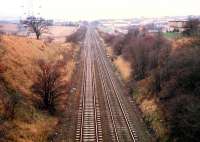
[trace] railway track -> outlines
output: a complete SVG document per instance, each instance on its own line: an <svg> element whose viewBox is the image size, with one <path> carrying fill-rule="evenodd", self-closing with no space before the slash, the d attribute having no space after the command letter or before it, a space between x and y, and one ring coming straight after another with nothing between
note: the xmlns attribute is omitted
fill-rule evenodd
<svg viewBox="0 0 200 142"><path fill-rule="evenodd" d="M76 141L85 142L98 142L102 141L102 132L101 123L100 112L97 94L96 79L95 75L96 76L94 68L93 60L93 55L91 50L90 39L88 34L90 34L90 31L87 31L87 36L85 40L84 49L82 56L83 60L83 76L82 81L81 96L79 108L78 117L78 121L76 133Z"/></svg>
<svg viewBox="0 0 200 142"><path fill-rule="evenodd" d="M114 140L117 141L131 141L135 142L138 141L138 138L135 131L134 126L129 119L128 113L126 111L122 101L119 95L120 91L119 93L118 88L116 88L116 84L114 79L113 78L112 74L113 74L111 70L108 66L105 55L102 50L103 50L97 40L95 33L94 33L92 37L95 44L94 47L97 48L93 51L96 51L97 62L98 62L100 68L99 69L99 75L101 76L102 80L101 79L104 92L104 98L105 96L107 102L110 115L113 125L114 132L115 138Z"/></svg>
<svg viewBox="0 0 200 142"><path fill-rule="evenodd" d="M96 142L103 141L101 119L100 106L98 101L98 97L102 97L106 105L106 109L109 120L103 120L109 122L111 135L110 141L123 142L137 142L138 139L134 125L131 121L128 113L126 110L126 106L121 94L122 94L118 87L112 70L109 65L105 55L105 52L101 46L98 39L97 34L93 28L88 28L86 35L82 56L83 72L81 94L79 109L78 116L77 128L76 133L76 141L83 142L87 142L91 141ZM97 76L98 76L101 86L97 86ZM98 89L102 89L102 94L98 94Z"/></svg>

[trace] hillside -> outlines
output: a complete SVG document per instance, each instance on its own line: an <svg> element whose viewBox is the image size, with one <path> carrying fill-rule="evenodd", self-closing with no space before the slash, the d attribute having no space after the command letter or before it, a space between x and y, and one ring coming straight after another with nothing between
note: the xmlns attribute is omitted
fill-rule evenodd
<svg viewBox="0 0 200 142"><path fill-rule="evenodd" d="M27 38L23 37L9 36L1 36L0 43L0 56L1 56L0 60L1 74L0 86L1 92L0 97L2 98L0 102L0 135L0 141L32 142L40 142L47 141L49 135L52 134L58 122L58 117L49 114L46 110L40 109L40 106L38 104L39 100L39 96L32 91L32 87L37 79L39 68L38 60L43 60L47 62L52 62L61 61L65 63L62 69L63 78L62 80L67 82L71 82L71 77L75 68L75 61L73 57L78 51L78 47L70 43L62 43L64 44L56 43L45 43L41 41ZM67 95L66 93L62 99L66 99ZM11 112L6 109L11 107Z"/></svg>
<svg viewBox="0 0 200 142"><path fill-rule="evenodd" d="M178 39L170 40L165 39L162 35L156 34L154 35L131 30L124 36L116 36L110 35L100 32L107 46L107 50L110 58L120 74L126 86L127 90L136 102L150 131L155 137L156 141L167 142L165 141L188 142L198 142L200 138L200 122L199 124L200 112L199 98L200 90L200 67L200 45L199 38L187 37L183 37Z"/></svg>

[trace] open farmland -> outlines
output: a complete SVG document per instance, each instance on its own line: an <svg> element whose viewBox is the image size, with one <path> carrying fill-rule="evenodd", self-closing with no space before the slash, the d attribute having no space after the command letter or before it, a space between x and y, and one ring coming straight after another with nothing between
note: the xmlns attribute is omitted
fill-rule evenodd
<svg viewBox="0 0 200 142"><path fill-rule="evenodd" d="M53 41L58 43L58 42L62 43L65 42L66 37L70 35L71 34L76 31L77 27L67 26L51 26L49 27L48 28L48 32L43 34L41 38L44 40L49 39L53 40ZM27 34L26 30L24 28L20 28L21 26L17 24L7 23L0 23L0 31L4 32L2 33L10 34L12 35L13 34L26 36ZM28 37L34 37L36 36L32 33L28 35L30 36Z"/></svg>
<svg viewBox="0 0 200 142"><path fill-rule="evenodd" d="M19 29L17 24L7 23L0 23L0 31L1 31L8 34L12 34L17 33Z"/></svg>
<svg viewBox="0 0 200 142"><path fill-rule="evenodd" d="M77 27L74 27L70 26L72 27L68 26L70 27L66 26L50 26L48 30L48 33L46 33L41 37L44 38L48 38L46 37L54 38L54 41L57 42L65 42L66 37L70 35L74 32L76 31Z"/></svg>

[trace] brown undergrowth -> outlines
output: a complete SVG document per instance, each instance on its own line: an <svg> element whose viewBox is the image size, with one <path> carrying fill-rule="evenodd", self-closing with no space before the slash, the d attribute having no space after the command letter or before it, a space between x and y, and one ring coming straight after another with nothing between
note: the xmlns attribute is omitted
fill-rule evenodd
<svg viewBox="0 0 200 142"><path fill-rule="evenodd" d="M70 84L72 75L74 71L75 67L74 54L78 50L77 46L71 43L66 43L62 44L58 43L45 43L41 41L24 37L8 36L2 35L0 43L0 73L1 79L0 83L0 87L1 91L0 96L2 98L0 102L0 141L30 142L42 142L47 141L49 137L53 132L58 122L58 118L56 115L52 116L45 110L40 109L38 103L40 100L39 96L32 91L32 85L36 82L37 78L37 73L39 69L37 62L40 59L51 62L52 61L63 61L67 63L62 68L63 80ZM64 108L68 94L65 94L60 101L59 106L59 110ZM10 111L8 113L7 109L8 107Z"/></svg>
<svg viewBox="0 0 200 142"><path fill-rule="evenodd" d="M198 142L200 131L200 125L199 120L200 112L199 97L200 91L199 87L200 81L200 62L199 58L200 54L200 41L198 37L183 37L169 41L163 37L160 33L156 34L152 34L144 33L135 29L130 29L128 33L123 36L119 35L115 36L100 32L109 49L106 51L112 50L113 55L110 56L117 69L121 73L122 79L126 72L125 67L126 63L130 64L131 75L125 81L128 90L135 100L143 115L144 120L149 128L149 131L153 134L157 141L166 142L176 141L177 142ZM116 64L120 58L122 58L127 62L122 65Z"/></svg>

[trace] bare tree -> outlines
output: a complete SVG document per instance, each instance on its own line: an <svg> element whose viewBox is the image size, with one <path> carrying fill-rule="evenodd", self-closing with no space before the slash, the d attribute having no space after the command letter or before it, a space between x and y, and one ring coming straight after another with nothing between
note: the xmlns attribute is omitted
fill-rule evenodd
<svg viewBox="0 0 200 142"><path fill-rule="evenodd" d="M161 90L161 80L162 82L161 78L160 71L161 70L157 69L153 71L152 74L152 78L151 82L150 89L152 92L152 93L156 93L157 96L158 94Z"/></svg>
<svg viewBox="0 0 200 142"><path fill-rule="evenodd" d="M66 93L67 89L67 83L63 81L62 80L62 75L61 71L62 63L47 63L43 60L38 61L38 62L40 69L40 70L37 75L37 81L33 86L33 91L36 93L41 96L44 106L51 112L53 112L55 109L56 102L58 101L60 96Z"/></svg>
<svg viewBox="0 0 200 142"><path fill-rule="evenodd" d="M35 33L37 39L39 39L42 34L46 32L47 32L48 27L49 23L48 21L42 18L37 18L33 16L29 17L28 16L26 20L22 20L21 22L27 29L28 27L29 32Z"/></svg>

